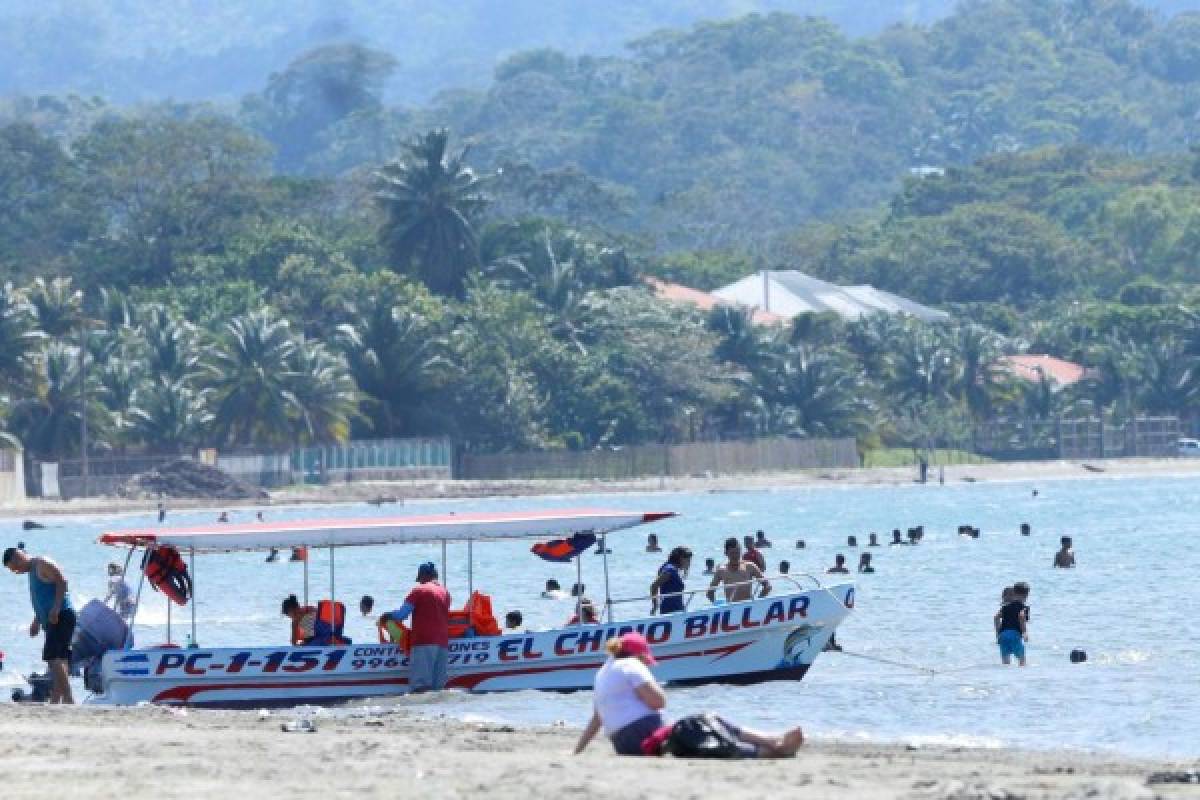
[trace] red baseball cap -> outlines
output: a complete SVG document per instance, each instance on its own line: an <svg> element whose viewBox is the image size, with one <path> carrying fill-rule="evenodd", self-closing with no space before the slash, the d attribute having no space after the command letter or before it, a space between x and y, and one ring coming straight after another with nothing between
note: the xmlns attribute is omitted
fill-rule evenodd
<svg viewBox="0 0 1200 800"><path fill-rule="evenodd" d="M644 661L651 666L658 664L652 654L650 646L644 635L638 632L629 632L622 635L619 639L621 647L621 653L628 656L635 656L644 657Z"/></svg>

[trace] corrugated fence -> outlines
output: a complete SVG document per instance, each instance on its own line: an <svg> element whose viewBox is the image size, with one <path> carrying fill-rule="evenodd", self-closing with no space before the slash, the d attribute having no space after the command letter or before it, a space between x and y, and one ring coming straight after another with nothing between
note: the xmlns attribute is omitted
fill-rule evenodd
<svg viewBox="0 0 1200 800"><path fill-rule="evenodd" d="M589 451L559 451L492 454L462 454L457 478L478 480L539 479L616 480L655 476L704 476L819 468L853 468L860 465L854 438L830 439L797 439L780 437L743 441L717 441L662 445L645 445Z"/></svg>

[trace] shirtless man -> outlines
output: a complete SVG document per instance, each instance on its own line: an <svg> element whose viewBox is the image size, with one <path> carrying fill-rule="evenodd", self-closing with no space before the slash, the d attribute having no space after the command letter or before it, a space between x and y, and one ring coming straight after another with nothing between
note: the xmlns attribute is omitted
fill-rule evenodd
<svg viewBox="0 0 1200 800"><path fill-rule="evenodd" d="M1054 568L1073 568L1076 566L1071 537L1061 537L1061 549L1055 553L1053 564Z"/></svg>
<svg viewBox="0 0 1200 800"><path fill-rule="evenodd" d="M718 567L715 572L707 594L710 603L716 601L715 588L723 582L726 600L730 603L754 600L753 581L760 582L761 588L759 597L766 597L770 591L770 585L757 565L741 559L741 547L736 537L731 537L726 540L724 550L729 562Z"/></svg>

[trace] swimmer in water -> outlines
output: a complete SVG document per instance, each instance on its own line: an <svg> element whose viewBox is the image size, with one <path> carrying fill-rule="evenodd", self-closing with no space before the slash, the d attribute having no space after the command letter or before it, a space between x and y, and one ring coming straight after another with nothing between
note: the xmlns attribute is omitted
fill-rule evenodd
<svg viewBox="0 0 1200 800"><path fill-rule="evenodd" d="M541 595L545 599L551 599L556 600L564 598L565 594L561 589L559 582L554 579L548 579L545 584L545 588Z"/></svg>
<svg viewBox="0 0 1200 800"><path fill-rule="evenodd" d="M806 545L805 540L801 539L796 540L795 549L805 549Z"/></svg>
<svg viewBox="0 0 1200 800"><path fill-rule="evenodd" d="M869 538L868 547L877 547L881 546L876 533L870 533Z"/></svg>
<svg viewBox="0 0 1200 800"><path fill-rule="evenodd" d="M715 566L715 560L711 558L705 559L705 568L703 572L704 575L710 575L714 574Z"/></svg>
<svg viewBox="0 0 1200 800"><path fill-rule="evenodd" d="M658 542L657 534L650 533L647 538L647 543L645 551L651 553L656 553L661 552L661 548Z"/></svg>
<svg viewBox="0 0 1200 800"><path fill-rule="evenodd" d="M1076 565L1075 557L1073 551L1073 543L1071 537L1065 536L1060 539L1061 545L1061 549L1055 553L1053 564L1054 568L1074 568Z"/></svg>
<svg viewBox="0 0 1200 800"><path fill-rule="evenodd" d="M845 563L846 560L844 555L839 553L835 557L835 565L826 570L827 574L848 574L849 570L846 568Z"/></svg>
<svg viewBox="0 0 1200 800"><path fill-rule="evenodd" d="M860 555L860 559L858 567L858 573L874 574L875 570L871 563L872 558L870 553L865 553L865 552Z"/></svg>
<svg viewBox="0 0 1200 800"><path fill-rule="evenodd" d="M1020 526L1020 534L1023 536L1027 536L1031 535L1031 529L1029 523L1022 523Z"/></svg>
<svg viewBox="0 0 1200 800"><path fill-rule="evenodd" d="M857 541L856 536L850 535L847 539L847 546L851 548L857 547Z"/></svg>
<svg viewBox="0 0 1200 800"><path fill-rule="evenodd" d="M893 538L889 545L890 546L904 546L909 544L902 539L901 531L898 529L894 529L892 533Z"/></svg>

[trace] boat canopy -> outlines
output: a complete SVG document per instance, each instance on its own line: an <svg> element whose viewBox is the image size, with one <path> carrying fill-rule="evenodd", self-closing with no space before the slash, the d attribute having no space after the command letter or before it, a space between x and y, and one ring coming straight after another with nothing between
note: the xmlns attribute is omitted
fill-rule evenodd
<svg viewBox="0 0 1200 800"><path fill-rule="evenodd" d="M272 522L219 523L194 527L133 529L106 533L99 538L99 543L117 546L149 546L166 545L197 552L232 552L275 548L349 546L564 537L580 532L602 534L675 516L674 512L638 512L597 509L569 509L520 512L473 513L394 517L370 517L353 519L321 518Z"/></svg>

